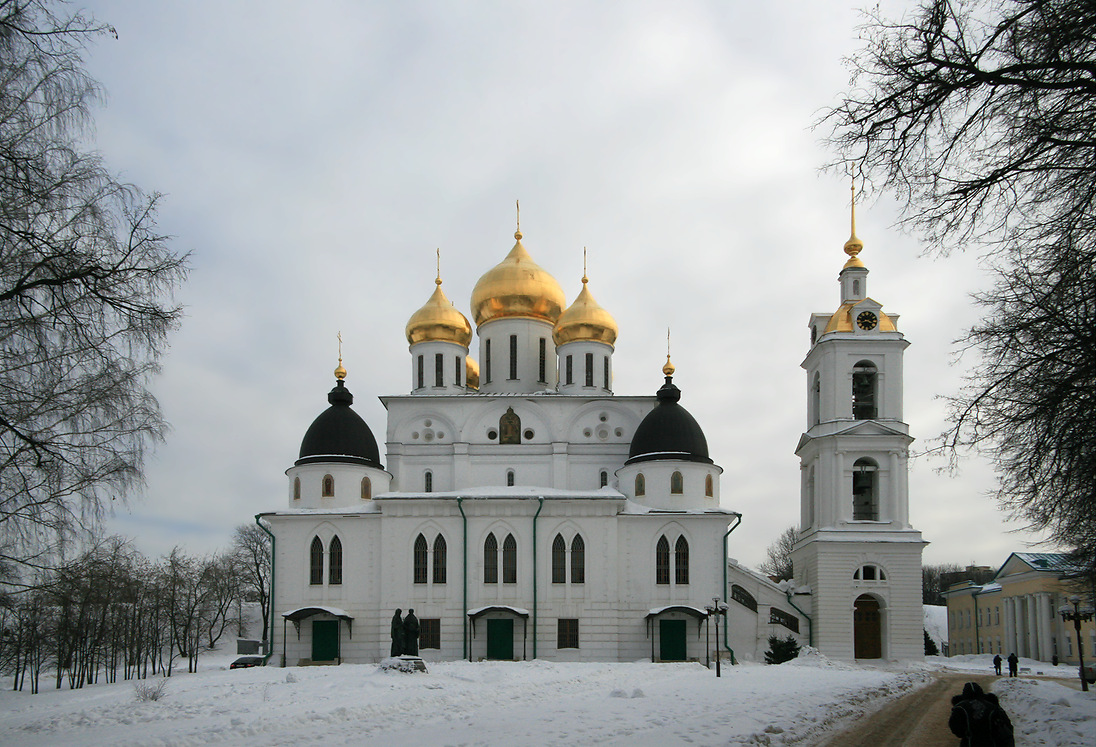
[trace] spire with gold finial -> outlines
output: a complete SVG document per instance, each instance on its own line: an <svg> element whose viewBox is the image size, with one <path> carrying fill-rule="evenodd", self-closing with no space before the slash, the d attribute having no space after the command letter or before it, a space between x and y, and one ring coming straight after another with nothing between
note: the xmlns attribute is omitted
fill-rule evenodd
<svg viewBox="0 0 1096 747"><path fill-rule="evenodd" d="M850 185L851 195L851 234L844 246L845 253L849 255L849 259L844 266L844 268L855 267L864 267L863 263L858 256L863 248L863 242L856 236L855 227L855 201L856 195L854 179Z"/></svg>
<svg viewBox="0 0 1096 747"><path fill-rule="evenodd" d="M347 372L342 363L341 349L342 343L341 331L339 331L337 335L338 343L338 365L334 372L334 374L337 380L342 381L346 378Z"/></svg>
<svg viewBox="0 0 1096 747"><path fill-rule="evenodd" d="M671 363L670 348L670 329L668 326L667 331L667 351L666 362L663 367L662 370L665 376L670 377L675 373L675 366Z"/></svg>
<svg viewBox="0 0 1096 747"><path fill-rule="evenodd" d="M514 236L516 240L520 241L523 237L520 227L520 200L515 199L516 211L516 228Z"/></svg>

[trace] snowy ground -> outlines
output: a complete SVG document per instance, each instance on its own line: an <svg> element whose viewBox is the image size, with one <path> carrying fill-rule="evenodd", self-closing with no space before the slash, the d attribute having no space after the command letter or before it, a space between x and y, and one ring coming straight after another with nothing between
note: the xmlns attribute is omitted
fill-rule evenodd
<svg viewBox="0 0 1096 747"><path fill-rule="evenodd" d="M138 702L132 683L93 686L77 691L44 691L39 695L0 691L0 745L203 745L208 743L286 745L307 742L372 745L621 744L635 745L716 744L815 744L872 710L927 681L932 670L948 667L984 672L989 658L936 659L902 668L878 668L839 664L813 654L781 666L745 665L724 668L722 679L697 664L621 664L458 662L431 664L428 675L384 672L371 665L278 669L227 670L231 656L207 656L199 674L172 676L162 701ZM1096 699L1056 683L1024 678L1000 682L996 688L1018 725L1019 744L1086 745L1096 744Z"/></svg>

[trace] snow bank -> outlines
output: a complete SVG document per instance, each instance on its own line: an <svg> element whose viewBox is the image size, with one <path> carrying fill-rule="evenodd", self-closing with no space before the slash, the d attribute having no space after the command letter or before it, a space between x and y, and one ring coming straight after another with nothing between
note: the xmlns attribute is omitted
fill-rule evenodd
<svg viewBox="0 0 1096 747"><path fill-rule="evenodd" d="M1057 682L1019 677L999 679L993 689L998 695L1002 705L1013 721L1017 744L1089 747L1096 743L1096 700L1092 692L1084 693Z"/></svg>
<svg viewBox="0 0 1096 747"><path fill-rule="evenodd" d="M944 645L949 639L947 613L947 608L943 606L923 605L923 625L930 638L936 643L939 651L944 652Z"/></svg>

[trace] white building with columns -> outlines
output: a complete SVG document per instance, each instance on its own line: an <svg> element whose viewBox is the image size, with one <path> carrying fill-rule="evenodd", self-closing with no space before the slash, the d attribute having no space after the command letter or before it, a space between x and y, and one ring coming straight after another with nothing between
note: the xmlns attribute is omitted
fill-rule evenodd
<svg viewBox="0 0 1096 747"><path fill-rule="evenodd" d="M410 361L410 393L380 397L387 410L384 463L373 431L355 411L341 356L329 404L306 431L297 459L287 471L285 506L256 517L274 539L273 655L282 665L377 661L389 654L393 611L413 608L420 623L420 653L426 660L466 658L612 661L657 660L761 659L770 635L813 641L828 653L853 658L852 618L860 595L879 600L878 649L863 649L865 658L920 657L921 629L907 624L907 587L915 574L919 609L921 536L907 526L905 479L907 434L901 419L901 355L906 343L866 291L862 264L842 273L843 303L832 331L819 316L807 370L817 384L809 398L814 425L800 444L805 466L804 533L797 554L799 589L778 584L727 559L741 515L729 507L742 498L722 489L723 470L711 459L702 427L684 406L668 354L655 396L621 395L612 390L617 323L594 299L586 276L570 306L558 281L533 261L518 231L509 254L480 278L471 293L471 322L447 299L439 272L433 293L405 325ZM860 363L873 365L870 389L878 411L863 417L849 413L850 387L861 387ZM872 462L870 493L863 495L862 460ZM846 329L849 313L862 320L855 330ZM477 337L478 362L468 354Z"/></svg>

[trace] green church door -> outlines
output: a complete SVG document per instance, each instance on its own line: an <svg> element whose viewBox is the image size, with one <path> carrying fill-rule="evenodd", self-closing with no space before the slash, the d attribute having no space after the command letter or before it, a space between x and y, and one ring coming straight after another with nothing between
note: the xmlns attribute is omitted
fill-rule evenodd
<svg viewBox="0 0 1096 747"><path fill-rule="evenodd" d="M312 625L312 662L333 661L339 657L339 621L333 621L313 620Z"/></svg>
<svg viewBox="0 0 1096 747"><path fill-rule="evenodd" d="M687 620L660 620L659 630L660 644L660 661L686 661L686 630Z"/></svg>
<svg viewBox="0 0 1096 747"><path fill-rule="evenodd" d="M487 619L487 649L486 658L496 660L513 660L514 656L513 639L513 619Z"/></svg>

